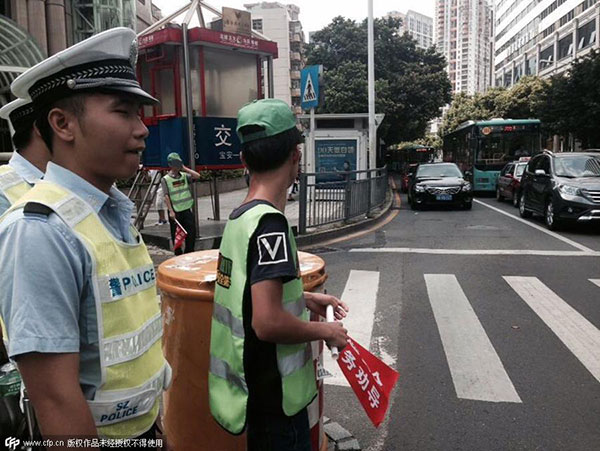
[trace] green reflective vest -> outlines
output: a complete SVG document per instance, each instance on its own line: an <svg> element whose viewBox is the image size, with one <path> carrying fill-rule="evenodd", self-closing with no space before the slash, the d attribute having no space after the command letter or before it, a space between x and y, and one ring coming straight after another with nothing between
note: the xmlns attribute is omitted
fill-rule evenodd
<svg viewBox="0 0 600 451"><path fill-rule="evenodd" d="M193 208L193 200L188 180L187 174L181 173L179 178L175 178L170 175L166 175L164 179L166 182L171 203L175 212L179 212Z"/></svg>
<svg viewBox="0 0 600 451"><path fill-rule="evenodd" d="M268 205L260 204L245 212L238 218L228 221L221 241L211 329L209 384L209 397L211 412L215 419L226 429L235 435L241 433L245 428L248 393L244 369L244 343L245 337L243 311L243 300L247 279L247 262L249 241L264 214L282 213ZM317 393L316 382L310 342L293 345L276 345L277 363L282 385L282 407L285 414L291 417L308 405ZM283 285L283 308L302 320L309 321L309 315L303 295L303 284L299 277ZM290 228L288 234L295 264L298 258L296 244Z"/></svg>

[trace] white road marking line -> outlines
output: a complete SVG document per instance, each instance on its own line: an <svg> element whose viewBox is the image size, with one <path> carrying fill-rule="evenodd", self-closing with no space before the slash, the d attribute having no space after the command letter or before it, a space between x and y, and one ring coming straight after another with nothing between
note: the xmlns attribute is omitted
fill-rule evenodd
<svg viewBox="0 0 600 451"><path fill-rule="evenodd" d="M350 310L348 315L343 321L344 327L348 330L348 334L366 349L370 349L371 336L373 327L379 281L379 272L373 271L351 270L343 293L341 299L349 306ZM339 368L338 363L332 359L329 351L327 348L324 352L324 366L326 370L333 374L333 377L324 379L324 383L331 385L349 386L348 382Z"/></svg>
<svg viewBox="0 0 600 451"><path fill-rule="evenodd" d="M360 253L396 253L444 255L518 255L570 257L596 257L600 256L600 251L591 251L587 252L581 251L565 251L543 250L500 249L441 249L419 248L407 248L386 247L382 248L358 248L350 249L349 252Z"/></svg>
<svg viewBox="0 0 600 451"><path fill-rule="evenodd" d="M585 252L594 252L593 250L581 244L562 236L543 227L521 218L515 215L513 215L479 200L475 199L473 201L506 216L523 223L553 237Z"/></svg>
<svg viewBox="0 0 600 451"><path fill-rule="evenodd" d="M538 279L534 277L507 276L503 277L511 287L529 306L580 361L600 383L600 330L591 323Z"/></svg>
<svg viewBox="0 0 600 451"><path fill-rule="evenodd" d="M589 281L600 287L600 279L589 279Z"/></svg>
<svg viewBox="0 0 600 451"><path fill-rule="evenodd" d="M424 274L425 280L430 301L441 338L457 396L461 398L492 402L522 402L484 329L455 276L451 274Z"/></svg>

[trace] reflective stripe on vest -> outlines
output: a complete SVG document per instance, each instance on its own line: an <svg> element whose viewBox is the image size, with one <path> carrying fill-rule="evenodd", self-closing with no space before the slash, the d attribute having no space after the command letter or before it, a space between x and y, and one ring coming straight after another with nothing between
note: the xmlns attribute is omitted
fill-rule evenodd
<svg viewBox="0 0 600 451"><path fill-rule="evenodd" d="M220 248L220 257L226 264L218 265L219 269L232 272L216 279L224 281L222 285L216 284L211 331L211 354L209 380L209 396L211 412L217 421L226 429L236 434L243 430L246 422L246 412L248 393L244 370L244 338L243 298L247 281L247 260L249 241L264 214L282 214L270 205L260 204L247 211L238 218L229 221L226 226ZM282 408L286 415L294 415L309 404L316 394L316 387L312 351L310 343L304 343L293 345L276 345L276 353L278 370L281 376L282 392ZM301 280L298 278L283 284L283 308L304 322L309 319ZM292 257L298 267L295 241L290 228L288 234L292 250Z"/></svg>
<svg viewBox="0 0 600 451"><path fill-rule="evenodd" d="M92 263L92 280L98 323L101 381L93 399L88 401L100 437L111 438L132 438L140 435L149 429L155 421L158 414L160 394L170 380L171 372L161 350L162 321L157 296L153 265L144 243L133 228L138 243L133 244L121 242L115 239L88 204L73 193L53 183L40 181L8 211L22 208L28 202L36 202L48 206L70 227L89 253Z"/></svg>
<svg viewBox="0 0 600 451"><path fill-rule="evenodd" d="M33 187L27 183L24 178L19 175L10 165L0 166L0 191L7 199L11 205L28 192Z"/></svg>
<svg viewBox="0 0 600 451"><path fill-rule="evenodd" d="M167 185L169 198L170 198L171 204L175 212L179 212L193 208L193 200L188 182L188 178L186 174L181 174L180 178L176 179L169 175L165 175L164 179ZM176 187L174 182L182 182L182 184Z"/></svg>

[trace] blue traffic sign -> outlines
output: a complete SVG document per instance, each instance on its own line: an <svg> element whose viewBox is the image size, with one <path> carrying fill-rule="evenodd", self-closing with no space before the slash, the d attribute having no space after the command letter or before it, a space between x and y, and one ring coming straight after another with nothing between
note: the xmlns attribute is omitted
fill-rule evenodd
<svg viewBox="0 0 600 451"><path fill-rule="evenodd" d="M303 109L307 109L316 108L319 104L319 73L322 66L316 65L304 67L301 72L301 105Z"/></svg>

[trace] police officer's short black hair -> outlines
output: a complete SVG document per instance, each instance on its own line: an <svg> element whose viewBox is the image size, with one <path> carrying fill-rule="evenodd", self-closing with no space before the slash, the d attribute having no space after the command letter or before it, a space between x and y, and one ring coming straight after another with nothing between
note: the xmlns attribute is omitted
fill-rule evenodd
<svg viewBox="0 0 600 451"><path fill-rule="evenodd" d="M51 153L53 152L52 141L54 134L48 120L48 113L54 108L60 108L68 111L80 118L85 114L85 99L87 95L86 93L79 93L57 101L41 109L40 113L37 118L35 123L45 144Z"/></svg>
<svg viewBox="0 0 600 451"><path fill-rule="evenodd" d="M304 142L304 138L301 132L295 126L287 131L268 137L258 139L242 144L242 150L245 162L250 171L259 173L276 169L282 166L299 144ZM261 130L260 126L249 125L240 129L239 132L243 135L247 135L255 133Z"/></svg>
<svg viewBox="0 0 600 451"><path fill-rule="evenodd" d="M19 152L26 148L31 142L34 133L33 128L33 120L29 127L21 129L15 132L12 138L12 142L17 152Z"/></svg>

